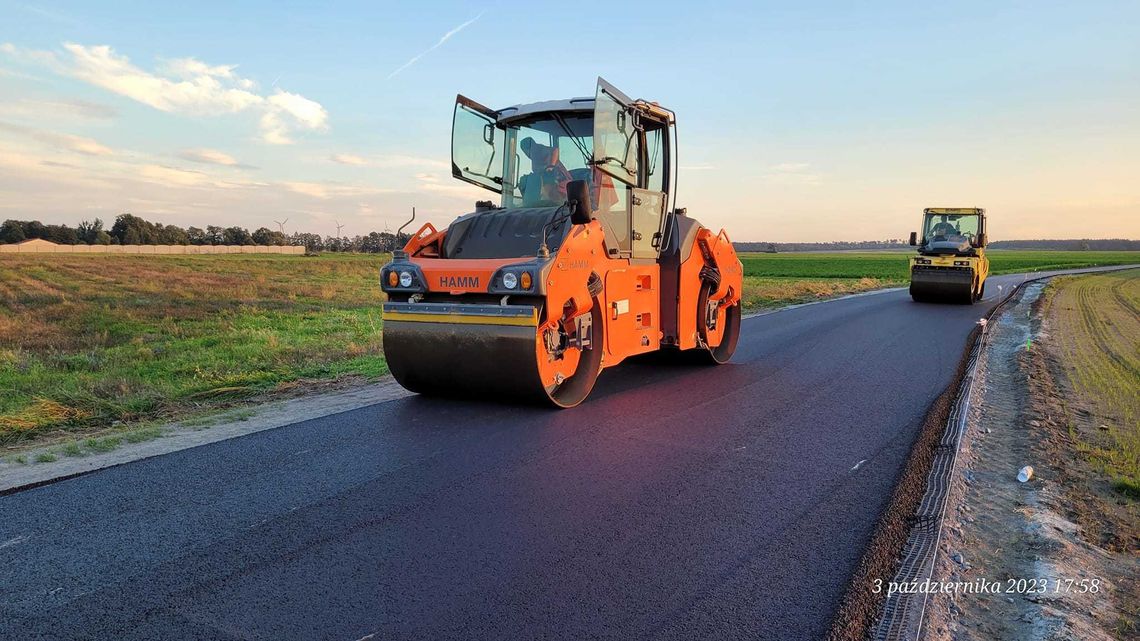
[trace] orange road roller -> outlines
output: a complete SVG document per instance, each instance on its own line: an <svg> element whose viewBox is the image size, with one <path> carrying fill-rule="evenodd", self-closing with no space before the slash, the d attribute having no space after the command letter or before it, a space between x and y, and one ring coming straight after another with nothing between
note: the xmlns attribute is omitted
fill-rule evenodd
<svg viewBox="0 0 1140 641"><path fill-rule="evenodd" d="M499 194L501 202L481 201L443 230L425 223L381 271L381 285L388 299L383 308L383 346L391 373L408 390L425 394L536 401L568 409L589 395L601 370L635 355L661 350L684 351L715 365L729 361L736 347L741 325L742 266L725 231L714 233L676 207L677 155L674 113L656 103L631 99L600 78L595 97L542 102L492 110L460 95L455 104L452 138L453 177Z"/></svg>

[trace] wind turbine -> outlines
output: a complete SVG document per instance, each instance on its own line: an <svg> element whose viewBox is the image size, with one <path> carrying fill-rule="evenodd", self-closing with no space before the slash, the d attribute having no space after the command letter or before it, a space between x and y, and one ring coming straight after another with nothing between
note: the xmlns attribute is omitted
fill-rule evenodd
<svg viewBox="0 0 1140 641"><path fill-rule="evenodd" d="M337 229L337 237L338 239L342 237L341 235L341 231L344 225L340 224L339 221L334 221L336 225Z"/></svg>
<svg viewBox="0 0 1140 641"><path fill-rule="evenodd" d="M284 219L286 220L280 221L273 221L279 226L279 230L284 236L284 224L288 222L288 218Z"/></svg>

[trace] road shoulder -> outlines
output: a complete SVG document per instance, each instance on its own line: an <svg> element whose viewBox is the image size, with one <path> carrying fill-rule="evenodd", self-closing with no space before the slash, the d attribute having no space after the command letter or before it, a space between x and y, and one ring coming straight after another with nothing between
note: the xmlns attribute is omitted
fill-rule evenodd
<svg viewBox="0 0 1140 641"><path fill-rule="evenodd" d="M1073 381L1088 378L1088 371L1116 367L1127 373L1130 367L1117 361L1135 350L1135 340L1113 340L1130 332L1120 325L1136 319L1126 297L1075 295L1068 285L1083 279L1128 279L1124 274L1056 280L1042 297L1026 296L991 325L991 335L979 363L980 400L969 417L944 523L944 534L932 580L963 588L931 594L927 639L1104 639L1129 638L1136 633L1140 577L1137 501L1119 491L1092 454L1106 447L1105 427L1130 410L1105 398L1090 396L1088 386ZM1017 474L1029 465L1033 474L1023 483ZM1107 379L1127 387L1125 377ZM1133 288L1140 275L1132 272Z"/></svg>
<svg viewBox="0 0 1140 641"><path fill-rule="evenodd" d="M144 428L145 439L134 442L125 436L113 447L101 452L81 444L89 441L35 447L18 453L23 462L10 455L0 463L0 495L9 493L111 467L233 438L374 405L411 395L390 377L385 377L378 382L342 391L310 395L263 404L252 408L243 406L202 418ZM141 433L133 430L124 435Z"/></svg>

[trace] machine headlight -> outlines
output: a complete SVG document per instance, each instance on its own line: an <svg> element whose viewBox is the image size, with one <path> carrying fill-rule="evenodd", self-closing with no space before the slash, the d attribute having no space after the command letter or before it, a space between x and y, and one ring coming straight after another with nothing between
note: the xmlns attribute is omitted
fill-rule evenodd
<svg viewBox="0 0 1140 641"><path fill-rule="evenodd" d="M387 282L390 287L396 287L399 281L399 275L394 271L390 271L387 275Z"/></svg>
<svg viewBox="0 0 1140 641"><path fill-rule="evenodd" d="M399 275L399 282L400 286L404 288L408 288L412 286L413 278L411 273L407 271L402 271Z"/></svg>
<svg viewBox="0 0 1140 641"><path fill-rule="evenodd" d="M957 266L968 266L970 265L969 261L954 261L954 265Z"/></svg>
<svg viewBox="0 0 1140 641"><path fill-rule="evenodd" d="M508 272L503 275L503 284L506 289L515 289L518 285L518 276L512 272Z"/></svg>
<svg viewBox="0 0 1140 641"><path fill-rule="evenodd" d="M523 272L520 277L520 282L522 289L527 290L531 289L532 283L532 277L530 272Z"/></svg>

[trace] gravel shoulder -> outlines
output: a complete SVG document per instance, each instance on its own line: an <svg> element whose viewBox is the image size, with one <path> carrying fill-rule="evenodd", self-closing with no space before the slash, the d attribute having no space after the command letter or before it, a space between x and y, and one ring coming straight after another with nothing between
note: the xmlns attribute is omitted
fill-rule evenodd
<svg viewBox="0 0 1140 641"><path fill-rule="evenodd" d="M1135 423L1124 423L1132 414L1140 381L1135 377L1136 339L1140 334L1133 305L1140 270L1114 274L1063 278L1048 285L1034 284L991 325L991 337L979 363L980 400L971 411L948 508L933 579L959 586L959 593L933 593L928 606L927 638L935 639L1136 639L1140 605L1140 511L1128 484L1130 432L1135 438ZM1019 469L1032 465L1034 473L1027 483L1018 481Z"/></svg>

